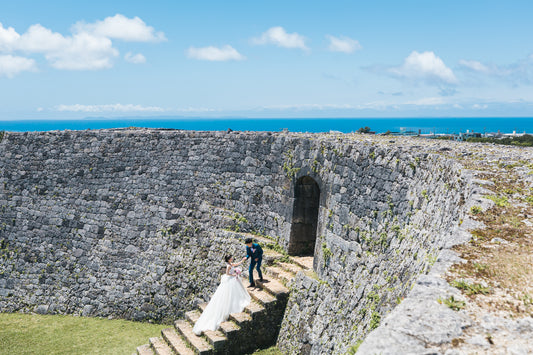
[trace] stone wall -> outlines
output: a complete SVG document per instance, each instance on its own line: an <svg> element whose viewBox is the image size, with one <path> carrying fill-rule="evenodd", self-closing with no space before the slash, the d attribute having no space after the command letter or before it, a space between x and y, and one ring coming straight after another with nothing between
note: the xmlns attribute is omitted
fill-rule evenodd
<svg viewBox="0 0 533 355"><path fill-rule="evenodd" d="M69 313L142 319L169 320L181 315L200 300L206 300L216 287L223 254L243 254L241 231L266 235L286 249L290 243L295 183L300 177L309 176L317 182L320 192L314 276L299 275L293 286L278 343L283 350L293 353L341 353L368 333L410 288L414 279L432 264L447 235L458 222L460 209L466 194L458 165L439 156L439 145L409 138L372 137L361 135L323 134L194 132L158 130L106 130L102 131L31 133L7 133L0 145L0 310Z"/></svg>
<svg viewBox="0 0 533 355"><path fill-rule="evenodd" d="M316 278L300 275L294 284L278 342L283 351L295 354L345 353L349 347L365 337L368 331L378 326L381 318L393 308L408 291L419 274L426 271L436 260L439 249L443 247L447 237L457 225L466 194L466 182L461 177L459 165L440 157L438 148L429 145L417 146L413 144L421 141L378 139L364 141L340 134L335 140L311 141L309 145L301 144L292 147L297 175L308 174L320 182L324 197L320 206L315 259Z"/></svg>
<svg viewBox="0 0 533 355"><path fill-rule="evenodd" d="M7 133L0 145L0 240L2 244L0 279L0 310L52 312L158 320L171 319L194 307L196 301L207 299L218 283L219 271L226 253L245 255L242 240L234 233L227 233L224 229L254 231L277 236L287 227L283 202L287 177L280 172L284 137L249 134L201 133L157 130L56 132L44 133Z"/></svg>

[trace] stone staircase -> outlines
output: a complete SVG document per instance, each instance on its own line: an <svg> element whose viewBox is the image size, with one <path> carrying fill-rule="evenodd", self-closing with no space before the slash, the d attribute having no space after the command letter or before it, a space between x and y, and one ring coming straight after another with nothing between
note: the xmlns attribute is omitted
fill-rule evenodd
<svg viewBox="0 0 533 355"><path fill-rule="evenodd" d="M264 249L263 263L263 277L269 281L263 283L256 281L256 288L247 288L252 298L252 302L240 313L231 314L228 320L222 323L217 331L204 331L200 337L192 332L193 325L200 316L207 303L200 304L196 310L192 310L186 313L186 318L175 321L173 328L163 329L160 337L150 338L148 344L137 347L137 355L163 355L178 354L182 355L199 354L244 354L251 353L257 350L275 345L281 324L289 295L289 284L298 272L312 270L313 257L289 257L288 261L283 255L271 250ZM246 269L242 282L244 286L248 286Z"/></svg>

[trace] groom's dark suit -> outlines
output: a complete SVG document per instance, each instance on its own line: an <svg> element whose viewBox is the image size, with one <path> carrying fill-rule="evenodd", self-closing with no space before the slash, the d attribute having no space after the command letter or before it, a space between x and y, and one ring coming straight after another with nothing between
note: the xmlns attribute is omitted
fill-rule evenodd
<svg viewBox="0 0 533 355"><path fill-rule="evenodd" d="M258 273L260 281L263 279L262 274L260 267L261 267L263 251L261 247L256 243L252 243L252 247L246 247L247 254L246 259L251 258L249 269L249 278L250 284L254 284L253 270L255 266Z"/></svg>

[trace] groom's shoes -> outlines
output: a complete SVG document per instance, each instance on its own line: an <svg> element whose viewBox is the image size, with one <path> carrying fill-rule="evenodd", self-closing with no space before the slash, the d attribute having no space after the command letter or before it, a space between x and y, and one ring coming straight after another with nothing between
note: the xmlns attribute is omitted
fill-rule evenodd
<svg viewBox="0 0 533 355"><path fill-rule="evenodd" d="M255 287L255 283L251 283L248 287L249 288Z"/></svg>
<svg viewBox="0 0 533 355"><path fill-rule="evenodd" d="M262 283L267 283L270 281L266 279L260 279L259 281Z"/></svg>

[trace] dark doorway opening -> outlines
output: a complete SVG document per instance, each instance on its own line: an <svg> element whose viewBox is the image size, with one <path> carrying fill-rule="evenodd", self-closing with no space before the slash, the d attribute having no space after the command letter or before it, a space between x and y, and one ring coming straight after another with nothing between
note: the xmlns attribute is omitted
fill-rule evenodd
<svg viewBox="0 0 533 355"><path fill-rule="evenodd" d="M294 201L292 221L290 239L288 249L288 253L291 255L305 256L314 255L314 251L316 239L320 198L320 190L316 181L312 178L308 176L303 176L296 181L294 193Z"/></svg>

